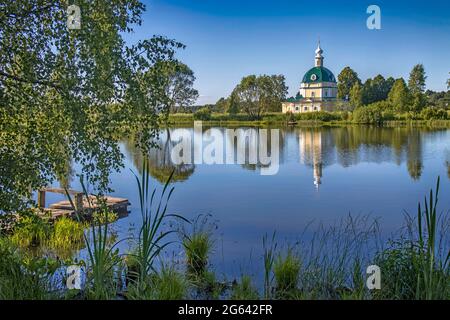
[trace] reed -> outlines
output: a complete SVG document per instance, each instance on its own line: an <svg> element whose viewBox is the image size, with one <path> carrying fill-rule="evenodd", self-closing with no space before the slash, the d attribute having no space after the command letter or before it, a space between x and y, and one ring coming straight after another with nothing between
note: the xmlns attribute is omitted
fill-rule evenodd
<svg viewBox="0 0 450 320"><path fill-rule="evenodd" d="M449 287L450 275L448 269L448 265L450 261L450 249L444 260L436 260L438 233L438 210L437 212L440 182L440 177L438 177L435 192L431 189L429 194L429 198L425 197L424 202L424 210L422 211L420 202L418 205L417 217L418 235L418 251L413 251L419 253L418 260L421 272L418 274L416 297L418 299L422 298L427 300L449 298Z"/></svg>
<svg viewBox="0 0 450 320"><path fill-rule="evenodd" d="M137 287L144 292L147 281L147 278L150 273L158 273L154 266L155 261L162 251L173 242L168 240L169 235L175 232L175 230L163 230L164 222L172 218L187 221L186 219L179 215L167 213L167 209L174 187L168 188L174 173L173 170L169 176L158 199L155 197L156 193L156 189L150 190L150 167L147 159L145 158L143 164L141 178L133 172L138 186L140 209L142 224L140 228L133 260L136 264L136 271Z"/></svg>
<svg viewBox="0 0 450 320"><path fill-rule="evenodd" d="M275 241L276 234L277 233L273 232L271 240L269 244L269 239L267 233L263 237L263 248L264 252L263 256L264 266L264 299L270 299L271 295L271 286L273 277L272 276L272 270L275 258L276 248L277 250L277 244Z"/></svg>
<svg viewBox="0 0 450 320"><path fill-rule="evenodd" d="M116 248L120 241L112 244L109 238L109 223L99 224L92 220L90 229L88 233L83 233L84 240L88 254L88 261L86 273L87 279L85 293L88 298L97 299L109 299L116 298L118 281L122 276L115 274L120 265L121 261L118 251ZM84 183L82 175L80 178L80 182L84 194L88 203L88 208L82 209L87 212L92 212L94 206ZM66 194L72 206L75 206L69 193L66 189ZM85 213L77 213L76 218L80 222ZM105 212L105 216L108 222L108 211L105 205L101 210ZM98 196L97 200L99 204L105 203L101 200L101 196Z"/></svg>
<svg viewBox="0 0 450 320"><path fill-rule="evenodd" d="M295 294L298 288L299 278L300 274L301 264L300 260L296 254L294 254L293 249L289 248L285 256L280 255L275 259L273 267L273 272L276 284L276 292L278 298L288 298Z"/></svg>

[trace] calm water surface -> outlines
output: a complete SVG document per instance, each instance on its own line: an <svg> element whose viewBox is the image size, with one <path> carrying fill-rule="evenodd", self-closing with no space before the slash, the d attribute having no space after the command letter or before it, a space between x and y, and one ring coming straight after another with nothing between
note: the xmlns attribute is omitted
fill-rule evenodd
<svg viewBox="0 0 450 320"><path fill-rule="evenodd" d="M175 190L170 203L170 211L192 219L201 214L212 214L211 220L218 227L214 233L216 245L213 261L216 270L232 275L261 269L262 236L266 233L277 232L279 240L294 241L311 221L332 225L349 215L369 215L379 219L382 234L388 235L399 229L404 221L404 212L416 213L417 203L436 183L437 176L441 177L440 208L444 211L450 210L450 130L440 130L405 128L380 128L361 126L352 126L341 128L318 128L280 129L280 167L277 175L263 176L255 165L188 165L174 166L169 157L174 144L168 140L168 133L163 131L159 144L162 149L152 151L150 158L153 185L160 189L171 170L175 168ZM120 238L129 234L130 226L139 226L140 217L136 185L130 169L137 172L143 158L131 143L124 142L122 148L125 155L125 169L112 175L112 187L116 196L128 198L131 202L130 215L114 224ZM71 187L78 188L75 181Z"/></svg>

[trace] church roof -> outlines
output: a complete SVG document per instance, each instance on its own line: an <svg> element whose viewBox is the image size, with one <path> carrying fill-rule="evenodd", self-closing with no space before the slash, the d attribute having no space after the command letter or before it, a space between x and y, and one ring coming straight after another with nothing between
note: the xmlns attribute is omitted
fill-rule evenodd
<svg viewBox="0 0 450 320"><path fill-rule="evenodd" d="M295 97L291 97L284 100L283 102L289 102L293 103L301 101L303 98L303 97L300 93L296 93L298 94Z"/></svg>
<svg viewBox="0 0 450 320"><path fill-rule="evenodd" d="M312 68L306 72L303 78L302 83L310 83L329 82L336 82L336 79L333 74L330 70L324 67L314 67Z"/></svg>

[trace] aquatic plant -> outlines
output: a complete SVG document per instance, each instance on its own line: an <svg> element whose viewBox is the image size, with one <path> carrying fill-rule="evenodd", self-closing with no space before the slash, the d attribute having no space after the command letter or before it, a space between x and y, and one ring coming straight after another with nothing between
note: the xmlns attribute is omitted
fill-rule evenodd
<svg viewBox="0 0 450 320"><path fill-rule="evenodd" d="M277 248L277 244L275 240L276 233L274 232L272 235L270 245L268 241L268 236L266 233L263 238L263 247L264 253L263 257L264 263L264 299L270 299L271 293L272 274L272 270L275 258L275 253Z"/></svg>
<svg viewBox="0 0 450 320"><path fill-rule="evenodd" d="M134 260L136 263L138 288L145 291L145 286L147 282L147 277L151 272L156 273L154 266L155 260L164 249L173 242L166 240L169 235L175 232L175 230L162 230L163 223L170 218L180 219L186 221L183 217L175 214L167 214L167 208L174 188L168 188L173 175L173 170L167 180L160 195L158 201L155 197L156 189L151 192L149 183L150 179L148 159L144 158L142 170L142 176L140 177L133 172L138 187L140 208L142 223L137 241L137 245L134 251Z"/></svg>
<svg viewBox="0 0 450 320"><path fill-rule="evenodd" d="M21 216L20 217L17 224L14 229L11 239L13 243L22 247L38 246L41 244L45 244L49 236L51 229L49 223L33 213L29 213Z"/></svg>
<svg viewBox="0 0 450 320"><path fill-rule="evenodd" d="M106 210L98 210L94 212L93 212L92 216L93 222L99 224L112 223L118 220L119 217L117 213L108 209Z"/></svg>
<svg viewBox="0 0 450 320"><path fill-rule="evenodd" d="M394 241L389 244L389 247L376 255L375 264L379 266L382 271L382 278L381 289L373 293L373 297L376 299L399 299L401 300L414 299L417 291L417 284L419 271L419 266L417 258L420 256L416 247L411 244L407 246L407 239L401 239L403 240Z"/></svg>
<svg viewBox="0 0 450 320"><path fill-rule="evenodd" d="M259 295L257 289L253 286L251 277L247 275L243 275L241 278L240 282L235 283L232 287L232 289L230 297L231 300L257 300L259 299Z"/></svg>
<svg viewBox="0 0 450 320"><path fill-rule="evenodd" d="M383 271L383 277L382 288L375 294L373 298L390 299L447 299L450 295L450 272L449 268L450 256L450 251L447 246L439 246L439 237L445 237L449 223L448 217L444 215L439 215L437 210L440 182L438 177L435 191L430 190L429 197L424 199L424 207L419 201L416 220L408 215L407 219L408 237L403 235L400 239L391 242L388 248L377 254L376 262ZM440 225L444 228L439 232Z"/></svg>
<svg viewBox="0 0 450 320"><path fill-rule="evenodd" d="M84 242L84 232L87 225L84 223L76 221L67 217L63 217L55 221L48 243L49 247L59 250L70 250L74 248L80 248Z"/></svg>
<svg viewBox="0 0 450 320"><path fill-rule="evenodd" d="M29 299L38 300L56 298L52 293L52 277L60 264L54 259L42 257L34 257L28 256L23 253L6 237L0 237L0 300L9 299L20 300Z"/></svg>
<svg viewBox="0 0 450 320"><path fill-rule="evenodd" d="M116 269L123 270L119 268L121 261L118 250L116 247L120 241L112 244L109 238L109 224L98 224L92 221L90 229L88 233L83 233L84 240L88 254L88 260L86 272L86 285L85 294L88 298L97 299L108 299L115 298L117 294L118 285L121 275L116 275ZM80 176L80 183L89 206L82 211L92 212L93 204L83 180L83 176ZM105 217L108 222L108 211L100 196L96 199L101 206L100 209L105 213ZM73 208L75 206L68 191L66 189L66 195ZM79 212L75 215L79 222L84 215L84 212Z"/></svg>
<svg viewBox="0 0 450 320"><path fill-rule="evenodd" d="M299 288L302 299L340 299L346 297L358 298L355 290L360 289L361 284L360 277L366 272L360 267L373 264L373 253L378 251L379 241L379 228L377 219L373 219L369 215L357 216L348 216L337 221L334 225L328 226L319 225L319 227L311 231L311 237L304 240L300 238L296 246L301 249L302 265L299 282ZM310 234L311 223L304 229L303 234Z"/></svg>
<svg viewBox="0 0 450 320"><path fill-rule="evenodd" d="M417 219L418 233L419 264L421 272L419 274L416 295L416 299L423 298L428 300L433 299L446 299L450 296L449 287L450 275L448 267L450 260L450 248L444 260L436 260L438 235L437 233L438 215L437 210L440 182L440 177L438 177L435 192L431 189L429 194L429 198L425 197L424 202L424 211L422 211L420 202L418 205Z"/></svg>
<svg viewBox="0 0 450 320"><path fill-rule="evenodd" d="M210 254L213 247L213 242L210 233L204 230L196 230L190 235L185 235L182 242L186 257L186 261L188 270L188 273L199 275L203 274L205 271L208 263L208 259Z"/></svg>
<svg viewBox="0 0 450 320"><path fill-rule="evenodd" d="M298 285L300 272L301 264L299 257L294 253L292 248L289 248L286 255L279 254L273 265L273 272L276 284L276 293L279 298L287 298L296 291Z"/></svg>

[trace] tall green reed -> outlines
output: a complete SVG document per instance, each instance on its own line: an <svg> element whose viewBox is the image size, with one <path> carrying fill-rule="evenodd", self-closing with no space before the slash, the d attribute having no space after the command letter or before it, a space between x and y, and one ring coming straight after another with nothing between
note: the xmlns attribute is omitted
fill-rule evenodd
<svg viewBox="0 0 450 320"><path fill-rule="evenodd" d="M264 299L270 299L271 295L271 285L273 277L272 276L272 270L275 258L276 251L277 247L277 243L275 242L276 234L274 231L271 239L269 244L269 239L267 233L263 237L263 247L264 253L263 257L264 263Z"/></svg>
<svg viewBox="0 0 450 320"><path fill-rule="evenodd" d="M163 230L164 222L168 219L173 218L182 220L188 222L185 218L176 214L168 214L167 209L174 187L168 188L175 171L172 171L166 182L160 195L159 200L155 198L156 192L156 188L151 191L150 184L150 169L148 159L144 158L141 177L134 173L139 193L139 200L142 223L139 232L137 247L134 251L133 258L137 265L137 285L141 290L145 290L145 288L148 283L147 278L150 273L156 273L157 271L154 266L155 260L166 247L175 241L168 241L168 236L177 231L173 230Z"/></svg>
<svg viewBox="0 0 450 320"><path fill-rule="evenodd" d="M85 292L88 297L94 299L107 299L116 298L117 294L118 279L122 276L115 274L121 262L117 247L118 243L127 239L121 240L112 244L107 237L110 236L109 223L99 224L93 219L91 222L90 234L83 233L84 239L88 254L88 263L86 272L87 278L86 284L87 286ZM92 214L94 206L90 195L84 183L82 175L80 177L80 183L84 194L88 204L88 208L83 208L81 212L76 212L76 217L79 222L88 214ZM108 216L108 210L105 202L101 196L97 196L97 203L100 207L101 211L106 212L106 221L109 221ZM68 191L66 189L66 194L73 208L76 208Z"/></svg>
<svg viewBox="0 0 450 320"><path fill-rule="evenodd" d="M431 189L429 194L429 198L425 197L424 202L424 210L422 210L420 201L418 205L417 217L419 257L418 258L421 272L419 272L417 281L416 294L417 299L423 298L428 300L433 299L445 298L442 294L448 293L448 289L450 278L448 272L448 264L450 260L450 249L444 260L436 261L437 243L437 233L438 213L437 209L440 184L440 177L438 177L435 192Z"/></svg>

